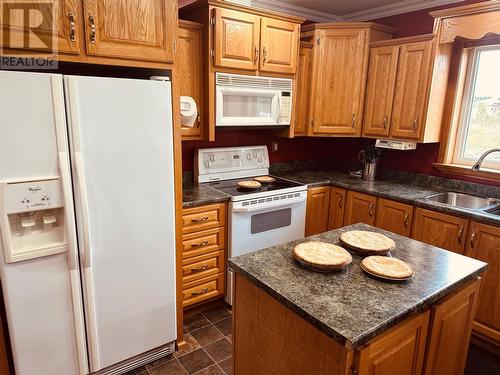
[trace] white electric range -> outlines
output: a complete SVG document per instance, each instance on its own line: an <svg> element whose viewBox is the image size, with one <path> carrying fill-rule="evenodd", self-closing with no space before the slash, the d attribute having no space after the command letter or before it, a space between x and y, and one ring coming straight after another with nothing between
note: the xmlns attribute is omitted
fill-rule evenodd
<svg viewBox="0 0 500 375"><path fill-rule="evenodd" d="M261 187L254 190L242 189L238 187L238 182L245 180L251 180L255 177L269 175L269 158L267 146L251 146L249 147L239 147L198 149L195 159L195 177L198 182L203 183L214 189L230 195L228 218L228 257L234 257L279 244L299 239L304 237L307 193L307 187L303 184L273 176L274 181L270 183L262 183ZM232 305L233 275L232 271L228 269L227 274L226 301Z"/></svg>

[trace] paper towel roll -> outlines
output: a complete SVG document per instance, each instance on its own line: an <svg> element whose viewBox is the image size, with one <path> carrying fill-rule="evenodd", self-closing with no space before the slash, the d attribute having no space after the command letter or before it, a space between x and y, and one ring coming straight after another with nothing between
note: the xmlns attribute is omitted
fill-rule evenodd
<svg viewBox="0 0 500 375"><path fill-rule="evenodd" d="M182 126L193 127L196 121L198 113L196 103L192 97L186 96L180 96L180 102L181 124Z"/></svg>

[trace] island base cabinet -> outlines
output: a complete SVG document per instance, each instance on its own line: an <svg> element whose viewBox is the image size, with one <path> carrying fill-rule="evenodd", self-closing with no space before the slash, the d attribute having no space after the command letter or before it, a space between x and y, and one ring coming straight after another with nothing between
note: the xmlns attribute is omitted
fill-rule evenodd
<svg viewBox="0 0 500 375"><path fill-rule="evenodd" d="M356 352L357 375L416 375L422 373L425 351L429 317L429 310L400 324L378 337L374 339Z"/></svg>
<svg viewBox="0 0 500 375"><path fill-rule="evenodd" d="M464 371L470 339L475 310L478 297L480 280L478 279L445 299L432 307L431 312L430 332L425 363L426 365L423 375L461 375Z"/></svg>

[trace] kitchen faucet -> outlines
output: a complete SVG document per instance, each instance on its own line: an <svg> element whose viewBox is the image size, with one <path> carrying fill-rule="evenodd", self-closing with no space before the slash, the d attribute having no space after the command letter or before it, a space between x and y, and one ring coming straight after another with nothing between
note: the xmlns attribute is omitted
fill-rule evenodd
<svg viewBox="0 0 500 375"><path fill-rule="evenodd" d="M480 168L482 163L486 157L490 154L494 152L500 152L500 148L493 148L489 150L488 150L482 154L475 164L472 166L472 170L475 171L479 171Z"/></svg>

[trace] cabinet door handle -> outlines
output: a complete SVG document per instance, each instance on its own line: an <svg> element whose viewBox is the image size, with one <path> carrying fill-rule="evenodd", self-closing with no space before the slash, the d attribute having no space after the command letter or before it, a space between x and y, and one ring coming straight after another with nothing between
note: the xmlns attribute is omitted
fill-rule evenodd
<svg viewBox="0 0 500 375"><path fill-rule="evenodd" d="M96 40L96 29L94 16L90 15L89 18L90 28L91 26L90 40L91 44L95 44Z"/></svg>
<svg viewBox="0 0 500 375"><path fill-rule="evenodd" d="M474 240L475 242L476 233L474 233L476 232L472 233L470 243L470 247L473 248L474 248L475 245Z"/></svg>
<svg viewBox="0 0 500 375"><path fill-rule="evenodd" d="M204 241L197 243L195 243L191 244L191 248L203 247L204 246L208 245L209 241L208 240L204 240Z"/></svg>
<svg viewBox="0 0 500 375"><path fill-rule="evenodd" d="M338 201L339 205L339 208L342 208L343 206L343 196L340 196L339 199L339 203Z"/></svg>
<svg viewBox="0 0 500 375"><path fill-rule="evenodd" d="M457 239L459 244L463 243L462 242L462 236L464 229L464 228L465 227L461 226L458 233L458 237Z"/></svg>
<svg viewBox="0 0 500 375"><path fill-rule="evenodd" d="M69 37L71 42L74 42L75 40L75 17L73 13L69 11L68 16L70 28L70 30Z"/></svg>
<svg viewBox="0 0 500 375"><path fill-rule="evenodd" d="M207 216L206 216L199 218L194 218L190 220L194 223L204 222L208 220L210 218Z"/></svg>
<svg viewBox="0 0 500 375"><path fill-rule="evenodd" d="M387 129L387 125L388 117L387 115L384 115L383 122L383 128L386 129Z"/></svg>
<svg viewBox="0 0 500 375"><path fill-rule="evenodd" d="M257 64L259 57L259 48L257 47L255 47L254 62L254 64Z"/></svg>
<svg viewBox="0 0 500 375"><path fill-rule="evenodd" d="M208 264L204 264L200 267L191 268L191 272L195 273L203 271L208 269L209 265Z"/></svg>
<svg viewBox="0 0 500 375"><path fill-rule="evenodd" d="M419 119L419 115L417 114L412 125L412 130L415 131L417 130L418 121Z"/></svg>
<svg viewBox="0 0 500 375"><path fill-rule="evenodd" d="M406 212L404 218L404 223L405 227L409 228L408 227L409 223L408 222L409 214L410 213Z"/></svg>
<svg viewBox="0 0 500 375"><path fill-rule="evenodd" d="M267 59L267 51L266 47L263 47L263 62L266 63Z"/></svg>
<svg viewBox="0 0 500 375"><path fill-rule="evenodd" d="M204 288L200 291L195 291L191 293L192 296L196 296L204 294L206 294L209 290L208 288Z"/></svg>
<svg viewBox="0 0 500 375"><path fill-rule="evenodd" d="M372 202L369 207L369 216L372 217L373 217L373 213L374 203Z"/></svg>
<svg viewBox="0 0 500 375"><path fill-rule="evenodd" d="M356 127L355 126L356 116L356 114L352 114L352 128Z"/></svg>
<svg viewBox="0 0 500 375"><path fill-rule="evenodd" d="M199 113L197 116L197 123L199 124L201 121L201 116Z"/></svg>

